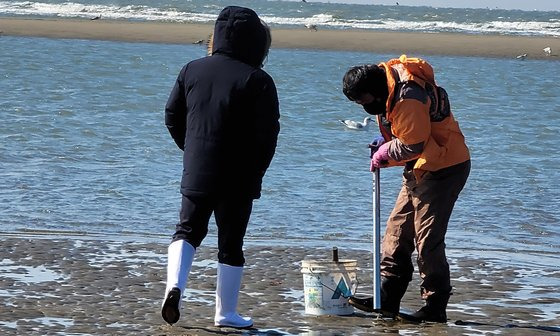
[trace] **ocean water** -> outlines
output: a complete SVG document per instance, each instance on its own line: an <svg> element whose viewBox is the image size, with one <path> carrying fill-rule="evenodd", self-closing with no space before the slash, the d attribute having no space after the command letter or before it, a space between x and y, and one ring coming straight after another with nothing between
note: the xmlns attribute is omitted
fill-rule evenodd
<svg viewBox="0 0 560 336"><path fill-rule="evenodd" d="M475 34L494 34L544 36L560 36L560 11L533 11L486 9L469 9L399 6L340 4L335 1L316 2L240 0L234 4L253 8L269 24L274 27L299 27L309 24L315 24L320 29L341 29L354 28L392 31L455 32ZM92 18L100 15L105 19L208 23L213 22L222 8L233 3L227 1L213 0L192 0L188 1L166 0L76 0L72 1L58 0L45 0L41 1L0 1L0 16L22 16L72 18Z"/></svg>
<svg viewBox="0 0 560 336"><path fill-rule="evenodd" d="M54 234L59 235L87 235L109 239L122 238L168 240L177 221L180 199L181 151L175 146L164 125L163 109L178 72L184 63L204 55L204 47L195 45L171 45L3 36L0 40L0 116L0 233L10 235ZM560 129L559 61L550 61L428 56L427 60L435 67L437 81L449 92L454 113L462 128L472 153L472 170L470 178L458 201L449 226L447 245L466 254L482 251L508 251L523 256L556 255L560 250L560 154L558 144ZM364 131L347 131L338 119L361 120L366 115L359 106L346 100L341 91L341 78L350 65L376 63L399 55L341 51L318 51L273 49L265 67L277 84L281 107L281 131L276 155L264 180L263 197L256 202L247 235L247 244L276 244L369 249L372 238L372 177L369 171L367 144L376 133L375 127ZM382 220L386 219L400 186L401 168L390 168L381 171ZM215 241L215 227L211 225L206 245Z"/></svg>

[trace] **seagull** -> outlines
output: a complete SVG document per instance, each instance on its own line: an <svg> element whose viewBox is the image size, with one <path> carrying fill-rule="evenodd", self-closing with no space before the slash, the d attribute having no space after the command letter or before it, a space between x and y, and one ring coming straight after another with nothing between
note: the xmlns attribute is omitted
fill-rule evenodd
<svg viewBox="0 0 560 336"><path fill-rule="evenodd" d="M527 54L526 53L516 56L517 59L524 60L527 58Z"/></svg>
<svg viewBox="0 0 560 336"><path fill-rule="evenodd" d="M199 39L201 40L198 40L192 43L195 44L201 44L205 41L203 39Z"/></svg>
<svg viewBox="0 0 560 336"><path fill-rule="evenodd" d="M101 19L101 15L99 15L97 16L90 19L91 20L97 20Z"/></svg>
<svg viewBox="0 0 560 336"><path fill-rule="evenodd" d="M546 47L542 50L548 55L546 56L550 56L551 54L551 49L550 47Z"/></svg>
<svg viewBox="0 0 560 336"><path fill-rule="evenodd" d="M305 27L309 29L309 30L316 31L317 31L317 26L313 24L305 24Z"/></svg>
<svg viewBox="0 0 560 336"><path fill-rule="evenodd" d="M348 129L358 130L365 129L373 120L369 117L365 117L363 121L364 122L359 122L351 120L340 120L338 121L345 125Z"/></svg>

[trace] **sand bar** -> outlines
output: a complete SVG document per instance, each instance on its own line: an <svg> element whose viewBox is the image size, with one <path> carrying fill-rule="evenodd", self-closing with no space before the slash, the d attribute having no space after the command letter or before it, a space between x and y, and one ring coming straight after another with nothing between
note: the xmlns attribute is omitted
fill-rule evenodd
<svg viewBox="0 0 560 336"><path fill-rule="evenodd" d="M475 56L506 58L514 58L518 55L527 54L527 59L560 60L560 39L552 37L486 35L476 35L445 33L420 33L386 32L353 29L349 30L320 29L316 31L305 29L280 29L272 28L273 39L272 48L279 48L363 51L367 52L418 55L442 55ZM181 43L190 44L202 40L206 40L213 30L213 24L197 24L103 20L46 19L0 18L0 34L7 36L27 36L145 42L156 43ZM548 56L542 49L549 46L553 52Z"/></svg>
<svg viewBox="0 0 560 336"><path fill-rule="evenodd" d="M495 254L467 253L461 257L449 250L454 290L448 306L448 324L413 324L380 319L374 314L358 312L347 316L326 315L316 316L305 314L301 261L305 259L324 260L330 258L330 248L321 248L253 246L245 249L246 263L238 310L254 318L254 328L243 332L213 326L216 273L216 249L203 244L198 250L189 278L180 321L171 328L161 319L160 306L165 286L167 242L111 241L82 237L45 239L35 235L30 238L0 237L0 335L225 335L374 335L378 334L439 335L479 335L488 334L519 335L543 335L547 330L559 332L560 304L556 283L559 275L555 264L538 271L495 258ZM369 251L339 249L339 256L344 259L357 259L358 293L367 294L371 292L372 257ZM403 307L413 310L421 306L418 275L416 273L403 300ZM542 256L545 263L554 256Z"/></svg>

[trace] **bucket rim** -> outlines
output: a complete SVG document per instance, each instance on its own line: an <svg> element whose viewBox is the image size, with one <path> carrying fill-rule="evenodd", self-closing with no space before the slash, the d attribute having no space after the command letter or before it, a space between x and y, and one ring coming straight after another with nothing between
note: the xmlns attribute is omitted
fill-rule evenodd
<svg viewBox="0 0 560 336"><path fill-rule="evenodd" d="M305 259L301 261L302 265L306 264L317 263L328 264L335 265L339 264L356 263L357 265L357 260L355 259L339 259L338 261L326 260L319 260L309 259Z"/></svg>
<svg viewBox="0 0 560 336"><path fill-rule="evenodd" d="M312 261L308 263L302 260L301 273L329 273L354 272L358 269L358 265L357 260L347 259L345 260L339 260L339 262L328 261L328 262L319 263Z"/></svg>

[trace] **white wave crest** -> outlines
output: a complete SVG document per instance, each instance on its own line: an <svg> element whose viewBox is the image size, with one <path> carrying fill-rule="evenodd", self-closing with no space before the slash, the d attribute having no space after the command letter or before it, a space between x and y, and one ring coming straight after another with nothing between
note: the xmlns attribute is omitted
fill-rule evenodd
<svg viewBox="0 0 560 336"><path fill-rule="evenodd" d="M471 23L447 21L412 21L389 19L364 20L354 19L343 19L329 14L321 13L306 17L288 17L269 15L262 16L263 20L270 24L280 26L297 26L312 25L325 28L349 28L379 30L432 32L452 32L482 34L500 34L560 36L560 19L552 19L546 22L538 21L490 21L479 23ZM73 18L90 18L100 15L104 18L111 19L205 23L213 22L216 18L219 8L214 5L208 5L204 8L210 13L196 13L169 8L164 9L140 5L128 5L124 6L91 4L86 5L72 2L58 3L59 4L29 1L0 1L0 14L36 16L48 16Z"/></svg>
<svg viewBox="0 0 560 336"><path fill-rule="evenodd" d="M538 35L560 36L560 22L512 22L494 21L483 23L463 23L440 21L410 21L385 19L383 20L334 20L325 23L321 22L312 22L320 26L331 27L382 30L431 32L452 32L469 33L492 34Z"/></svg>
<svg viewBox="0 0 560 336"><path fill-rule="evenodd" d="M269 24L286 25L294 25L298 26L310 24L321 25L326 27L329 26L336 26L337 22L332 15L324 14L318 14L311 17L304 17L292 18L269 16L262 16L262 18L265 22Z"/></svg>
<svg viewBox="0 0 560 336"><path fill-rule="evenodd" d="M26 1L14 2L4 1L0 1L0 13L15 15L28 15L83 18L87 18L100 15L104 18L113 19L143 20L154 21L201 22L210 22L215 20L217 15L213 14L195 13L184 12L171 9L165 10L146 6L136 5L119 6L111 5L87 5L69 2L58 4L54 4Z"/></svg>

